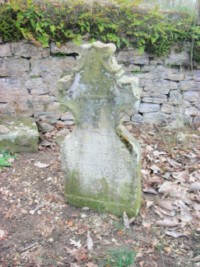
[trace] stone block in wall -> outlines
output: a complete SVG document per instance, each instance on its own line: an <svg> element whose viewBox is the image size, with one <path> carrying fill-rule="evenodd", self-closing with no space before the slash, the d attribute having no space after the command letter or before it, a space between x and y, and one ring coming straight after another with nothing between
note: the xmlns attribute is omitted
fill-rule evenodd
<svg viewBox="0 0 200 267"><path fill-rule="evenodd" d="M186 91L188 92L184 92L183 95L183 99L184 99L190 102L195 102L195 101L200 99L200 92L194 91Z"/></svg>
<svg viewBox="0 0 200 267"><path fill-rule="evenodd" d="M1 78L0 81L0 102L4 104L5 105L1 105L0 109L0 113L3 114L12 114L16 113L17 115L24 116L29 116L33 114L32 105L31 106L32 98L32 97L24 87L24 81L16 78Z"/></svg>
<svg viewBox="0 0 200 267"><path fill-rule="evenodd" d="M167 96L166 95L159 92L144 91L142 91L141 96L142 97L149 97L147 98L151 97L160 98L166 99Z"/></svg>
<svg viewBox="0 0 200 267"><path fill-rule="evenodd" d="M167 79L174 81L180 81L184 80L185 76L184 73L172 73L168 72L167 75Z"/></svg>
<svg viewBox="0 0 200 267"><path fill-rule="evenodd" d="M51 55L52 54L63 53L67 54L76 53L81 54L82 50L81 46L79 46L75 44L72 42L67 42L67 43L62 45L58 47L55 43L51 43L50 46Z"/></svg>
<svg viewBox="0 0 200 267"><path fill-rule="evenodd" d="M139 112L144 113L152 112L156 112L160 110L160 106L159 104L145 103L141 103L139 107Z"/></svg>
<svg viewBox="0 0 200 267"><path fill-rule="evenodd" d="M37 120L42 120L46 121L51 124L53 124L57 122L60 118L60 114L55 113L46 111L36 111L35 113L34 111L34 116L36 119Z"/></svg>
<svg viewBox="0 0 200 267"><path fill-rule="evenodd" d="M193 79L198 82L200 82L200 70L196 70L195 72L194 70L194 74Z"/></svg>
<svg viewBox="0 0 200 267"><path fill-rule="evenodd" d="M10 48L10 44L8 43L4 44L0 44L0 57L8 57L12 56L11 49Z"/></svg>
<svg viewBox="0 0 200 267"><path fill-rule="evenodd" d="M140 74L140 78L143 79L148 80L152 80L152 82L155 78L155 76L153 72L151 73L148 72Z"/></svg>
<svg viewBox="0 0 200 267"><path fill-rule="evenodd" d="M191 90L195 91L198 90L197 82L196 82L193 80L190 80L186 81L181 81L180 84L180 89L183 91L187 91Z"/></svg>
<svg viewBox="0 0 200 267"><path fill-rule="evenodd" d="M0 103L0 115L8 115L24 117L28 117L33 115L33 111L31 103L32 103L32 99L31 96L21 96L13 94L8 98L6 99L7 101L8 102ZM0 98L1 100L3 96L0 93Z"/></svg>
<svg viewBox="0 0 200 267"><path fill-rule="evenodd" d="M165 61L165 64L171 66L190 66L190 57L189 53L188 53L184 51L183 51L179 53L172 52L170 55L169 54Z"/></svg>
<svg viewBox="0 0 200 267"><path fill-rule="evenodd" d="M58 81L59 80L61 75L63 74L59 73L44 73L42 78L44 82L47 86L49 90L49 94L57 97L58 93L57 85Z"/></svg>
<svg viewBox="0 0 200 267"><path fill-rule="evenodd" d="M174 122L174 124L178 124L180 125L181 123L183 128L185 124L191 124L192 126L193 121L193 117L189 116L188 117L185 113L184 115L184 110L181 110L180 112L172 114L170 114L169 120L172 122Z"/></svg>
<svg viewBox="0 0 200 267"><path fill-rule="evenodd" d="M154 92L158 92L162 94L168 94L170 90L174 90L178 89L178 83L172 81L160 80L157 80L153 81L153 82L149 84L144 87L144 91Z"/></svg>
<svg viewBox="0 0 200 267"><path fill-rule="evenodd" d="M61 119L63 121L74 121L74 117L72 113L70 112L66 112L62 114Z"/></svg>
<svg viewBox="0 0 200 267"><path fill-rule="evenodd" d="M54 98L54 97L47 95L33 95L32 98L32 105L34 110L34 114L38 114L39 112L39 114L46 111L48 107L48 106L53 104L55 99Z"/></svg>
<svg viewBox="0 0 200 267"><path fill-rule="evenodd" d="M55 75L55 73L59 75L60 75L64 72L63 71L71 70L75 65L75 61L74 59L70 57L66 57L62 58L54 57L55 58L45 59L32 59L30 60L31 64L31 71L30 75L33 76L43 76L47 74L50 74Z"/></svg>
<svg viewBox="0 0 200 267"><path fill-rule="evenodd" d="M142 56L137 49L131 49L127 50L121 51L116 55L117 62L122 63L128 64L127 63L131 64L144 65L148 65L149 63L149 55L147 53L143 53Z"/></svg>
<svg viewBox="0 0 200 267"><path fill-rule="evenodd" d="M162 96L164 97L143 97L142 100L143 102L152 103L159 104L168 102L167 101L167 96L165 95Z"/></svg>
<svg viewBox="0 0 200 267"><path fill-rule="evenodd" d="M153 65L146 65L141 67L142 72L152 72L157 68Z"/></svg>
<svg viewBox="0 0 200 267"><path fill-rule="evenodd" d="M52 118L58 118L60 119L62 115L62 112L60 108L60 103L56 102L54 102L47 106L46 111L47 112L50 114L48 116ZM53 113L53 117L52 115Z"/></svg>
<svg viewBox="0 0 200 267"><path fill-rule="evenodd" d="M29 72L30 71L29 64L29 60L20 58L5 58L1 61L0 62L0 77L20 77L25 74Z"/></svg>
<svg viewBox="0 0 200 267"><path fill-rule="evenodd" d="M152 113L144 113L143 115L143 119L145 123L154 124L159 124L164 123L166 122L168 117L167 115L162 113L163 112L154 112Z"/></svg>
<svg viewBox="0 0 200 267"><path fill-rule="evenodd" d="M135 123L142 123L143 121L143 116L140 114L135 114L131 116L130 120Z"/></svg>
<svg viewBox="0 0 200 267"><path fill-rule="evenodd" d="M144 79L141 74L136 76L139 78L139 85L140 87L144 87L150 85L152 85L153 81L152 79Z"/></svg>
<svg viewBox="0 0 200 267"><path fill-rule="evenodd" d="M200 127L200 116L198 116L194 118L194 123L195 127L198 127L196 128Z"/></svg>
<svg viewBox="0 0 200 267"><path fill-rule="evenodd" d="M163 104L161 108L161 110L163 113L172 114L170 113L175 113L179 112L179 107L177 106L172 105L168 104Z"/></svg>
<svg viewBox="0 0 200 267"><path fill-rule="evenodd" d="M200 109L199 111L196 107L192 106L190 107L185 109L185 114L188 116L200 116Z"/></svg>
<svg viewBox="0 0 200 267"><path fill-rule="evenodd" d="M138 65L131 64L127 66L128 65L121 64L123 65L123 69L127 72L134 72L132 73L136 72L135 73L141 72L141 67Z"/></svg>
<svg viewBox="0 0 200 267"><path fill-rule="evenodd" d="M36 46L32 44L27 43L27 42L22 41L20 42L14 42L9 45L11 45L11 49L13 56L17 57L30 58L45 58L50 56L50 49L48 48L44 48Z"/></svg>
<svg viewBox="0 0 200 267"><path fill-rule="evenodd" d="M177 90L172 90L171 92L170 90L169 99L169 103L172 104L180 104L180 102L182 99L182 94Z"/></svg>
<svg viewBox="0 0 200 267"><path fill-rule="evenodd" d="M47 86L44 82L42 78L38 77L31 77L33 78L29 78L25 83L25 88L31 93L29 94L36 95L44 95L49 93L49 90Z"/></svg>

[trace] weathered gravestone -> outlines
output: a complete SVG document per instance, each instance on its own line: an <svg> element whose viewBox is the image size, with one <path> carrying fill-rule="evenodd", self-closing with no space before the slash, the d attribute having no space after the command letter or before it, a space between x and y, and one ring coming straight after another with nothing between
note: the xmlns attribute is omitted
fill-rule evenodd
<svg viewBox="0 0 200 267"><path fill-rule="evenodd" d="M124 211L131 216L137 216L141 202L140 159L140 147L138 143L134 138L121 123L122 117L128 110L138 109L140 93L137 78L125 76L121 66L117 64L114 55L116 49L114 44L104 44L100 42L84 45L79 66L59 80L58 85L60 100L64 106L72 111L76 120L76 127L70 136L67 136L61 146L61 154L62 164L65 175L65 197L67 202L79 207L87 206L98 211L107 211L120 216Z"/></svg>

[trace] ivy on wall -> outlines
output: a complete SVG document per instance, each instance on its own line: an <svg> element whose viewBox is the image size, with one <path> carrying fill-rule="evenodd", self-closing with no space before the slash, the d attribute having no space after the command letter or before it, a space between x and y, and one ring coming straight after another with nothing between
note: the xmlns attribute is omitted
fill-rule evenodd
<svg viewBox="0 0 200 267"><path fill-rule="evenodd" d="M121 0L119 4L103 4L96 2L93 6L78 0L64 2L62 3L37 2L33 0L11 0L8 2L0 5L0 34L4 42L8 42L17 41L24 38L32 42L37 45L41 45L48 48L50 41L56 42L58 46L67 41L72 40L78 44L85 38L90 41L99 40L105 42L112 42L116 44L118 48L129 47L137 47L141 52L146 51L151 52L159 56L167 54L171 48L175 46L181 49L183 44L193 42L192 50L193 59L200 61L200 26L193 23L194 19L189 14L183 13L162 13L156 8L147 11L141 9L136 6L137 1L133 3Z"/></svg>

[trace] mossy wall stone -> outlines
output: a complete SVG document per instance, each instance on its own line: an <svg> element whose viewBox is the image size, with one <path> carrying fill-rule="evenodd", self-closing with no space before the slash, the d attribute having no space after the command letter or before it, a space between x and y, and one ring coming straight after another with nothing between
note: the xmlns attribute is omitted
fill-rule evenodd
<svg viewBox="0 0 200 267"><path fill-rule="evenodd" d="M4 117L0 117L0 125L3 125L2 129L4 128L4 131L0 131L0 150L8 150L11 152L37 152L38 148L39 135L37 127L35 121L31 118L22 118Z"/></svg>

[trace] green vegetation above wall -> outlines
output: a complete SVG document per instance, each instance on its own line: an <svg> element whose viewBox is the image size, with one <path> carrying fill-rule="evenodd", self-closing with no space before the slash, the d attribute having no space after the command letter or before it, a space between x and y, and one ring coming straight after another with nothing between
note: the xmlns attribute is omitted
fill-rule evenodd
<svg viewBox="0 0 200 267"><path fill-rule="evenodd" d="M185 44L192 43L191 56L200 63L199 50L200 52L200 26L195 24L194 19L188 13L162 13L156 8L147 11L137 7L137 1L133 3L129 1L119 1L118 4L103 4L96 2L94 6L76 0L59 3L53 3L35 2L32 0L10 0L8 3L0 4L0 34L4 42L8 42L17 41L24 38L29 40L37 45L42 44L43 47L48 47L51 41L55 42L59 45L67 41L72 40L79 44L84 38L91 41L98 40L105 42L112 42L116 44L118 48L129 47L137 47L141 52L146 51L151 52L159 56L168 53L172 47L178 47L180 50Z"/></svg>

